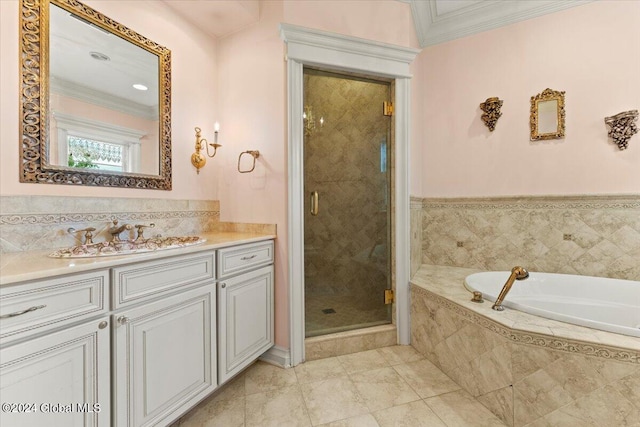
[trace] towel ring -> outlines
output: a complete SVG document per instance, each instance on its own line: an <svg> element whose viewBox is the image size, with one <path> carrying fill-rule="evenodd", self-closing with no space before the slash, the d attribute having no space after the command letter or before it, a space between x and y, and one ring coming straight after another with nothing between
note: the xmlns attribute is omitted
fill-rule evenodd
<svg viewBox="0 0 640 427"><path fill-rule="evenodd" d="M260 155L259 151L257 150L246 150L248 151L241 152L238 159L238 163L237 166L238 172L243 173L248 173L252 172L255 168L256 160ZM244 154L248 154L252 156L253 158L253 163L251 169L247 170L241 170L240 167L241 158Z"/></svg>

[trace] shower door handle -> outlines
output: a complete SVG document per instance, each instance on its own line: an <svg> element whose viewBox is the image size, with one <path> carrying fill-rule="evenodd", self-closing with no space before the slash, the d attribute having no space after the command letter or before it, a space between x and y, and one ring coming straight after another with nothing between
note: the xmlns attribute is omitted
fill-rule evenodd
<svg viewBox="0 0 640 427"><path fill-rule="evenodd" d="M312 216L317 216L318 214L318 202L319 200L317 191L312 191L311 194L310 203L311 207L310 212Z"/></svg>

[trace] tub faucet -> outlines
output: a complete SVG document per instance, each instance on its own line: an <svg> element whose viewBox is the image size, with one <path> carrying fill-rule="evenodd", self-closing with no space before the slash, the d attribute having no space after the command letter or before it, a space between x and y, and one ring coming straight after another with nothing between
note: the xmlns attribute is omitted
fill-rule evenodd
<svg viewBox="0 0 640 427"><path fill-rule="evenodd" d="M129 224L124 224L118 227L118 220L114 218L113 222L113 226L109 228L109 232L112 236L112 241L116 242L120 241L119 235L125 230L131 230L132 226Z"/></svg>
<svg viewBox="0 0 640 427"><path fill-rule="evenodd" d="M510 290L516 280L523 280L529 277L528 271L522 267L516 265L511 271L510 275L502 289L498 297L492 307L493 310L502 311L504 310L502 303L507 294Z"/></svg>

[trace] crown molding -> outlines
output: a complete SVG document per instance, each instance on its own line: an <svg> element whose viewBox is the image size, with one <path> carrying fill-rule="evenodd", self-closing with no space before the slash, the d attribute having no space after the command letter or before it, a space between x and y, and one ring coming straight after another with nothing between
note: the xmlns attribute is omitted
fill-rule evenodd
<svg viewBox="0 0 640 427"><path fill-rule="evenodd" d="M82 101L91 104L99 106L149 120L153 120L157 121L159 118L159 110L158 106L152 107L141 104L116 96L62 79L58 78L51 78L50 85L51 92Z"/></svg>
<svg viewBox="0 0 640 427"><path fill-rule="evenodd" d="M576 0L572 1L554 0L527 1L517 0L485 0L445 13L439 14L437 10L437 2L442 0L409 0L411 7L414 23L420 44L423 47L437 44L489 30L589 3L595 0Z"/></svg>

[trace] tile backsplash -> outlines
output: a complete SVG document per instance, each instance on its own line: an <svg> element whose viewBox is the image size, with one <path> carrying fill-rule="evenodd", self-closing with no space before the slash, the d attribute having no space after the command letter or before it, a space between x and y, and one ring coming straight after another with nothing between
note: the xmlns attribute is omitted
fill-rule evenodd
<svg viewBox="0 0 640 427"><path fill-rule="evenodd" d="M421 251L421 262L427 264L477 268L489 270L509 270L516 265L521 265L532 271L550 272L640 280L640 195L606 196L551 196L529 197L422 199L422 223L417 222L418 209L413 209L419 199L412 197L412 252ZM421 235L421 248L413 235Z"/></svg>
<svg viewBox="0 0 640 427"><path fill-rule="evenodd" d="M159 234L165 236L192 235L217 230L220 225L226 225L219 222L219 201L122 198L61 197L44 196L1 196L0 201L0 252L13 252L31 250L43 250L76 245L81 243L82 233L71 234L66 231L70 228L80 229L95 226L94 241L104 241L111 237L107 231L113 219L118 219L121 224L128 223L132 225L154 223L156 227L145 230L145 236L151 237ZM134 230L122 232L122 238L134 237Z"/></svg>

